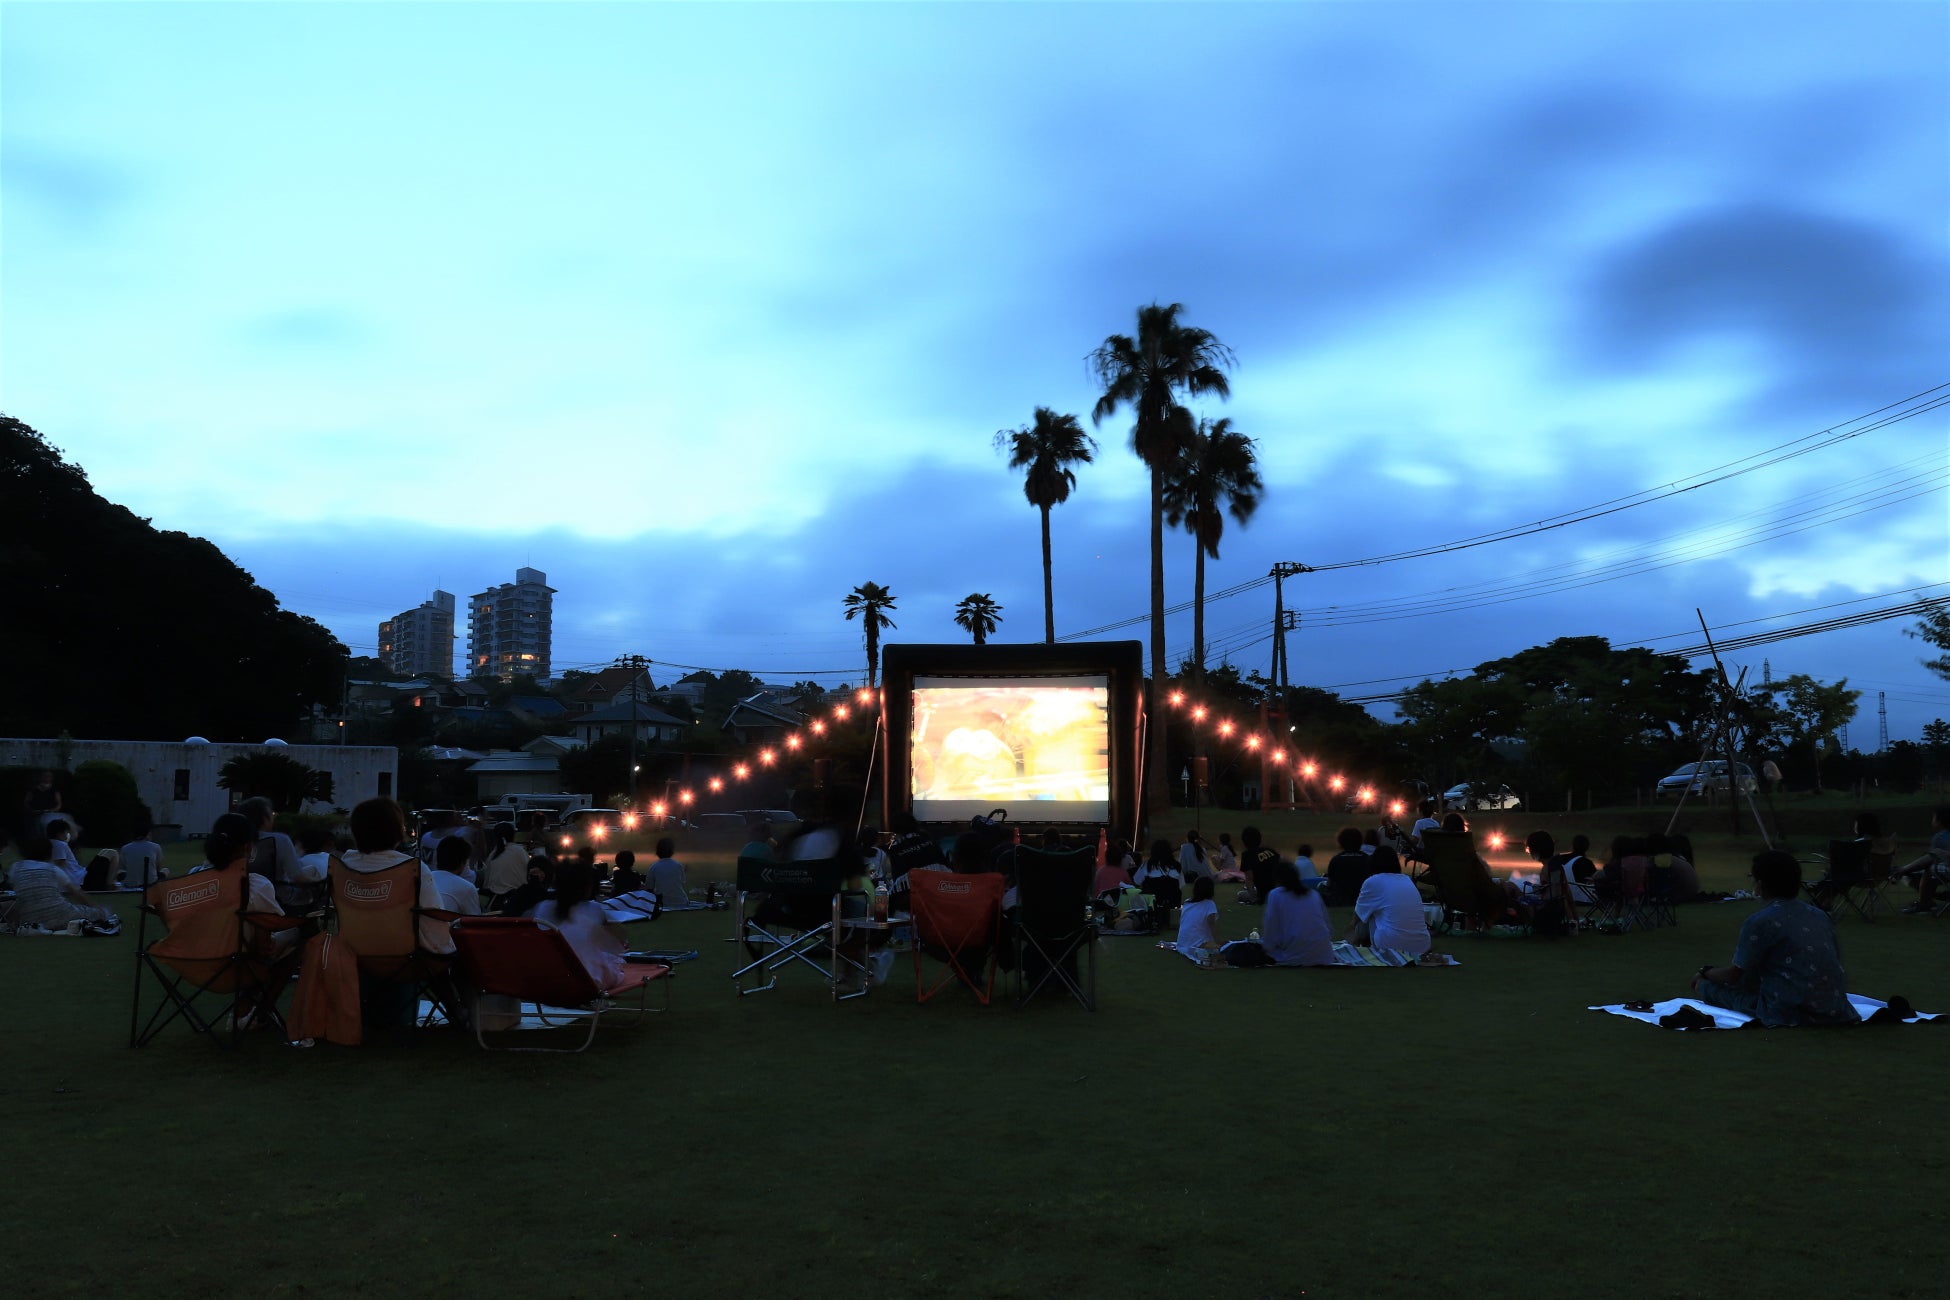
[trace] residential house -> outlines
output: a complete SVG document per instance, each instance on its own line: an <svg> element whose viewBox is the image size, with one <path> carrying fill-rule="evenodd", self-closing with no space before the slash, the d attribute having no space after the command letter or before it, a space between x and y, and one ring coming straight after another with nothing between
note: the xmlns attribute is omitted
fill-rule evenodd
<svg viewBox="0 0 1950 1300"><path fill-rule="evenodd" d="M626 696L623 702L570 717L569 723L576 738L585 745L607 736L629 736L634 732L638 744L673 743L681 739L690 726L686 722L647 702L632 703Z"/></svg>
<svg viewBox="0 0 1950 1300"><path fill-rule="evenodd" d="M741 746L775 742L804 726L804 719L791 702L770 691L761 691L739 702L733 708L720 729Z"/></svg>

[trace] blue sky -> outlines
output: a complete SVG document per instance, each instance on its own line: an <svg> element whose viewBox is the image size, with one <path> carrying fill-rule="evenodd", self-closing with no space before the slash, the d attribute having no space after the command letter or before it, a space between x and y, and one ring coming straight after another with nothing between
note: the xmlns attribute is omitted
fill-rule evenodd
<svg viewBox="0 0 1950 1300"><path fill-rule="evenodd" d="M1239 353L1229 416L1259 440L1269 492L1252 526L1228 534L1211 585L1244 581L1277 560L1336 561L1461 536L1649 487L1821 428L1950 379L1950 10L1937 4L1285 5L1281 6L20 5L0 13L1 405L60 444L113 500L217 541L285 601L367 649L377 621L442 587L465 596L534 563L557 585L557 666L631 653L781 676L850 669L860 656L839 598L867 578L899 593L898 639L954 639L952 603L983 590L1005 605L1004 638L1041 635L1036 521L989 441L1040 404L1087 414L1086 353L1148 300L1178 301ZM1949 423L1940 412L1706 491L1519 543L1297 581L1299 679L1325 685L1456 668L1570 632L1632 638L1684 631L1699 604L1716 624L1950 580ZM1144 483L1121 416L1097 431L1105 452L1055 518L1059 632L1144 611ZM1889 623L1740 656L1867 687L1889 690L1892 736L1950 712L1950 690L1917 667L1918 647ZM1613 553L1691 556L1689 563L1535 599L1422 618L1338 625L1320 611L1598 562ZM1242 665L1264 667L1270 599L1260 591L1211 606L1209 628ZM1720 554L1733 520L1786 518L1833 502L1833 523ZM1172 598L1189 595L1190 541L1172 538Z"/></svg>

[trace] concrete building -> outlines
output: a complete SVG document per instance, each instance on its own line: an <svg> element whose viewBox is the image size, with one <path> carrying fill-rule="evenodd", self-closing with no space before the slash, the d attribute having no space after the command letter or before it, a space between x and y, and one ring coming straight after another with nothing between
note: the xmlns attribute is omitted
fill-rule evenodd
<svg viewBox="0 0 1950 1300"><path fill-rule="evenodd" d="M403 612L378 625L378 656L391 672L415 675L431 674L446 678L453 677L456 599L453 594L437 589L431 599L415 609Z"/></svg>
<svg viewBox="0 0 1950 1300"><path fill-rule="evenodd" d="M545 572L526 567L517 570L514 582L488 589L470 598L466 677L494 677L506 681L522 674L544 680L551 675L552 596L555 590L547 585Z"/></svg>
<svg viewBox="0 0 1950 1300"><path fill-rule="evenodd" d="M395 747L292 744L273 739L260 744L211 742L198 736L182 742L36 739L0 739L0 765L70 770L89 760L107 760L120 764L134 776L139 795L159 827L177 827L181 835L203 835L218 816L242 800L217 784L222 767L233 757L266 751L280 753L332 777L332 800L310 804L305 811L328 812L334 807L347 808L372 797L397 797L398 756Z"/></svg>

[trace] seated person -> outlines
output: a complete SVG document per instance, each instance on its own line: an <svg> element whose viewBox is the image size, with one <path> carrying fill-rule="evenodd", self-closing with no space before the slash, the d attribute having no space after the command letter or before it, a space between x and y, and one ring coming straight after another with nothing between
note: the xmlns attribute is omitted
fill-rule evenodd
<svg viewBox="0 0 1950 1300"><path fill-rule="evenodd" d="M1432 939L1427 924L1420 893L1411 879L1401 873L1400 859L1388 848L1377 853L1377 869L1362 885L1354 906L1355 920L1348 930L1348 939L1357 945L1399 951L1418 956L1430 950Z"/></svg>
<svg viewBox="0 0 1950 1300"><path fill-rule="evenodd" d="M738 857L768 860L774 858L774 846L769 836L769 823L759 818L754 817L747 820L747 842L739 849Z"/></svg>
<svg viewBox="0 0 1950 1300"><path fill-rule="evenodd" d="M80 863L71 846L72 824L63 818L53 818L46 823L44 834L49 845L50 855L47 860L68 874L77 889L83 888L85 881L85 867Z"/></svg>
<svg viewBox="0 0 1950 1300"><path fill-rule="evenodd" d="M1218 846L1212 851L1211 859L1215 880L1219 883L1244 883L1248 878L1240 868L1239 859L1229 833L1221 832L1218 838Z"/></svg>
<svg viewBox="0 0 1950 1300"><path fill-rule="evenodd" d="M1167 840L1159 839L1152 843L1149 857L1133 876L1133 882L1139 889L1153 898L1155 906L1166 911L1179 906L1183 898L1184 878Z"/></svg>
<svg viewBox="0 0 1950 1300"><path fill-rule="evenodd" d="M1212 876L1200 875L1192 883L1191 902L1182 909L1176 945L1178 951L1189 956L1202 952L1216 954L1221 947L1217 932L1217 907L1214 901L1214 881Z"/></svg>
<svg viewBox="0 0 1950 1300"><path fill-rule="evenodd" d="M887 849L891 874L896 879L914 869L943 864L940 843L932 836L920 831L911 812L903 811L895 814L892 820L894 836Z"/></svg>
<svg viewBox="0 0 1950 1300"><path fill-rule="evenodd" d="M328 901L330 865L337 855L338 841L336 834L323 828L313 828L299 834L295 862L283 880L272 881L280 905L287 915L307 915L324 907Z"/></svg>
<svg viewBox="0 0 1950 1300"><path fill-rule="evenodd" d="M1178 857L1182 880L1189 881L1207 872L1207 857L1204 842L1196 829L1186 831L1185 841L1180 845Z"/></svg>
<svg viewBox="0 0 1950 1300"><path fill-rule="evenodd" d="M1939 807L1932 814L1932 837L1924 854L1903 867L1891 872L1891 878L1916 879L1920 892L1919 900L1902 908L1904 915L1935 911L1937 892L1943 883L1950 878L1950 807Z"/></svg>
<svg viewBox="0 0 1950 1300"><path fill-rule="evenodd" d="M1244 849L1242 867L1251 882L1251 900L1246 899L1242 892L1241 900L1262 904L1278 883L1277 869L1280 863L1278 852L1263 844L1261 832L1254 825L1242 828L1241 838Z"/></svg>
<svg viewBox="0 0 1950 1300"><path fill-rule="evenodd" d="M1681 833L1666 838L1669 864L1672 875L1672 896L1675 901L1685 902L1697 899L1701 893L1693 847L1689 838Z"/></svg>
<svg viewBox="0 0 1950 1300"><path fill-rule="evenodd" d="M1712 1005L1749 1014L1767 1027L1856 1024L1860 1018L1847 998L1847 985L1833 921L1822 909L1800 898L1801 874L1799 862L1786 851L1770 850L1754 856L1752 876L1763 904L1743 922L1729 966L1701 966L1694 979L1693 996Z"/></svg>
<svg viewBox="0 0 1950 1300"><path fill-rule="evenodd" d="M342 855L342 865L353 873L373 873L414 861L415 855L399 850L408 833L405 813L394 800L382 797L361 801L351 812L348 825L357 848ZM454 948L447 922L429 915L418 919L420 946L430 953L452 955ZM417 907L435 911L445 910L431 871L420 871Z"/></svg>
<svg viewBox="0 0 1950 1300"><path fill-rule="evenodd" d="M1533 912L1533 924L1539 935L1552 936L1577 932L1581 912L1580 903L1588 893L1577 884L1574 865L1580 855L1573 852L1560 853L1556 850L1554 836L1542 829L1530 832L1525 841L1526 853L1541 866Z"/></svg>
<svg viewBox="0 0 1950 1300"><path fill-rule="evenodd" d="M674 839L666 837L658 840L655 847L656 858L648 873L646 887L656 894L661 908L671 908L689 905L689 899L685 865L674 857L675 848Z"/></svg>
<svg viewBox="0 0 1950 1300"><path fill-rule="evenodd" d="M1326 873L1328 899L1324 900L1339 906L1350 906L1355 903L1365 882L1376 871L1374 857L1364 850L1364 839L1360 829L1349 826L1341 829L1336 836L1340 850L1329 862Z"/></svg>
<svg viewBox="0 0 1950 1300"><path fill-rule="evenodd" d="M1115 857L1111 857L1102 865L1098 867L1093 883L1093 893L1100 896L1117 890L1134 883L1129 869L1123 865Z"/></svg>
<svg viewBox="0 0 1950 1300"><path fill-rule="evenodd" d="M530 855L518 841L518 833L513 823L499 822L489 830L486 860L480 872L479 884L483 892L497 902L504 895L521 888L527 881Z"/></svg>
<svg viewBox="0 0 1950 1300"><path fill-rule="evenodd" d="M1280 863L1276 874L1277 884L1267 895L1259 942L1237 942L1224 946L1221 957L1227 964L1237 966L1311 966L1336 964L1328 912L1318 893L1321 878L1302 878L1293 863Z"/></svg>
<svg viewBox="0 0 1950 1300"><path fill-rule="evenodd" d="M615 853L609 883L612 894L622 894L645 888L646 878L634 869L635 856L633 851L625 849Z"/></svg>
<svg viewBox="0 0 1950 1300"><path fill-rule="evenodd" d="M1438 831L1442 829L1442 823L1437 820L1435 815L1437 807L1436 801L1431 798L1422 800L1419 809L1419 815L1411 827L1409 837L1418 855L1423 846L1422 835L1427 831Z"/></svg>
<svg viewBox="0 0 1950 1300"><path fill-rule="evenodd" d="M1140 932L1150 928L1152 898L1133 885L1128 884L1100 895L1094 907L1099 915L1099 923L1122 933Z"/></svg>
<svg viewBox="0 0 1950 1300"><path fill-rule="evenodd" d="M76 920L89 927L112 932L120 927L114 911L94 905L71 875L52 861L51 841L44 831L32 830L20 842L21 859L12 865L7 876L8 885L16 892L16 922L23 926L35 926L52 931L64 931Z"/></svg>
<svg viewBox="0 0 1950 1300"><path fill-rule="evenodd" d="M110 890L115 888L120 873L119 854L116 850L102 849L95 853L84 869L83 891Z"/></svg>
<svg viewBox="0 0 1950 1300"><path fill-rule="evenodd" d="M153 839L153 828L145 822L131 841L123 846L119 854L122 884L142 889L167 877L161 846Z"/></svg>
<svg viewBox="0 0 1950 1300"><path fill-rule="evenodd" d="M890 857L880 846L878 829L872 826L863 826L858 830L857 848L871 880L878 884L890 881L892 874Z"/></svg>
<svg viewBox="0 0 1950 1300"><path fill-rule="evenodd" d="M1521 888L1513 882L1497 880L1491 873L1487 861L1479 854L1474 855L1464 906L1468 914L1478 918L1485 927L1507 922L1522 925L1530 924L1532 917L1531 904L1524 898ZM1466 819L1459 813L1453 812L1446 815L1441 826L1443 833L1468 834ZM1458 900L1448 899L1453 910Z"/></svg>
<svg viewBox="0 0 1950 1300"><path fill-rule="evenodd" d="M602 907L594 901L597 877L588 863L577 857L566 862L556 870L554 891L528 913L538 921L561 931L595 984L604 991L615 987L620 981L624 968L625 944L619 932L607 924Z"/></svg>
<svg viewBox="0 0 1950 1300"><path fill-rule="evenodd" d="M554 863L547 855L538 853L527 858L524 878L520 885L493 896L490 901L491 910L498 915L525 916L551 893L553 887Z"/></svg>
<svg viewBox="0 0 1950 1300"><path fill-rule="evenodd" d="M432 880L441 900L439 906L444 910L463 915L480 915L479 891L466 874L472 850L465 838L459 835L451 835L438 840L434 847L434 867L426 875Z"/></svg>

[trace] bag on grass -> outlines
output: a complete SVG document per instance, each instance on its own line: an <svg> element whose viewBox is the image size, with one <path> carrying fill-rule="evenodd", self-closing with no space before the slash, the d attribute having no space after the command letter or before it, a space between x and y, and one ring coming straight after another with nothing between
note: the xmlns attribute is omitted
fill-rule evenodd
<svg viewBox="0 0 1950 1300"><path fill-rule="evenodd" d="M287 1032L289 1040L319 1039L347 1046L358 1046L362 1041L360 982L356 955L337 935L321 932L305 942L298 980L287 1019Z"/></svg>

